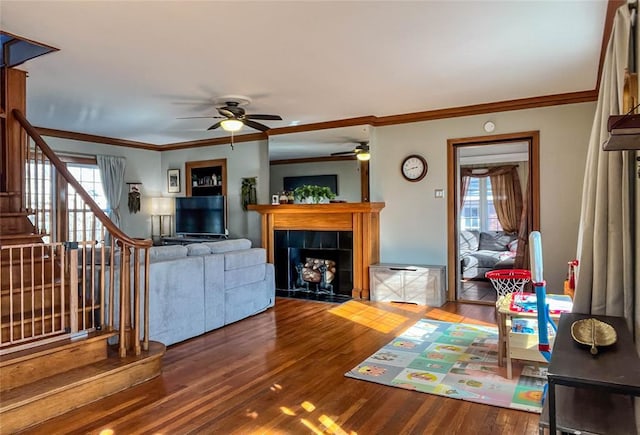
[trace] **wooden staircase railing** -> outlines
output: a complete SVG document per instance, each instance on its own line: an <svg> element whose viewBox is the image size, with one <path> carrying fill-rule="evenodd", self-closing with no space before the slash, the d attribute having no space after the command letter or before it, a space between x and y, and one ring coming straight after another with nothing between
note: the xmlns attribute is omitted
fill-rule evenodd
<svg viewBox="0 0 640 435"><path fill-rule="evenodd" d="M23 186L22 208L30 217L32 233L24 238L16 237L15 243L7 244L6 239L0 250L3 266L0 270L2 297L0 301L3 323L0 339L0 353L37 345L47 340L87 333L94 330L118 331L118 354L123 358L132 353L136 355L149 349L149 250L152 240L130 238L116 226L70 173L65 165L28 121L20 110L14 109L12 114L31 141L24 141L25 180ZM75 224L81 231L59 231L67 218L56 214L53 190L59 187L52 176L53 170L67 186L73 188L82 203L73 207L81 213L73 215ZM120 272L119 288L114 288L114 276L116 267ZM60 240L65 233L73 235L70 239Z"/></svg>

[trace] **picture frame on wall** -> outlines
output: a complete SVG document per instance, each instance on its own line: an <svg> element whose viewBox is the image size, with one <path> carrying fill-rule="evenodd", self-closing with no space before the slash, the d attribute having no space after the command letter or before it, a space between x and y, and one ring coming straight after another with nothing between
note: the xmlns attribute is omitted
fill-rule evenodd
<svg viewBox="0 0 640 435"><path fill-rule="evenodd" d="M180 169L169 169L167 177L168 177L168 193L179 193L181 189L180 186Z"/></svg>

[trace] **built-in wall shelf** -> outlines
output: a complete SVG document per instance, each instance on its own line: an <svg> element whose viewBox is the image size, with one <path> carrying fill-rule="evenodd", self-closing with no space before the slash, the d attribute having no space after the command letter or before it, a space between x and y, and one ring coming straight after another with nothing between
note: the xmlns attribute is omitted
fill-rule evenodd
<svg viewBox="0 0 640 435"><path fill-rule="evenodd" d="M213 159L215 160L193 161L185 163L186 181L186 196L203 196L222 195L226 196L227 192L226 173L226 159Z"/></svg>

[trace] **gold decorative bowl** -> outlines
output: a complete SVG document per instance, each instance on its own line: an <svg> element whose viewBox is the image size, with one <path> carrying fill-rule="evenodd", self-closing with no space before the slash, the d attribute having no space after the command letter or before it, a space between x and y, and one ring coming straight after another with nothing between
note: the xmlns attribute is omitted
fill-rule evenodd
<svg viewBox="0 0 640 435"><path fill-rule="evenodd" d="M617 339L617 335L615 329L607 323L598 320L594 318L589 318L573 322L571 329L571 333L574 340L581 344L590 346L590 352L595 356L598 352L597 346L608 346L614 344Z"/></svg>

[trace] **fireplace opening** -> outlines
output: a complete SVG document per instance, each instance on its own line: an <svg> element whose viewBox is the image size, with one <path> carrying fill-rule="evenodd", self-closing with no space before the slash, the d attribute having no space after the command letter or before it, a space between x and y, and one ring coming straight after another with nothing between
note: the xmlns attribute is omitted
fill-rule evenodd
<svg viewBox="0 0 640 435"><path fill-rule="evenodd" d="M353 274L352 233L348 231L324 231L276 230L275 235L275 253L276 287L281 296L296 297L311 299L344 301L351 298L353 283Z"/></svg>

